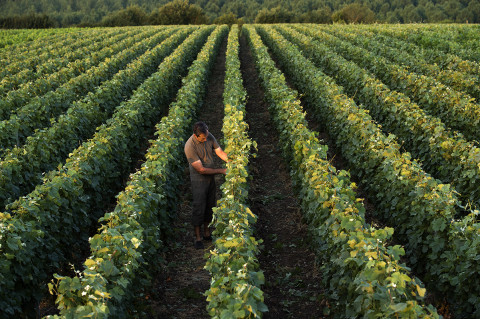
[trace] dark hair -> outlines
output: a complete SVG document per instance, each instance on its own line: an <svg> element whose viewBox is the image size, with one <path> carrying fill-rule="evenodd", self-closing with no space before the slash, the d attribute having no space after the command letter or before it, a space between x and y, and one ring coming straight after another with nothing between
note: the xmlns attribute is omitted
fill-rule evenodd
<svg viewBox="0 0 480 319"><path fill-rule="evenodd" d="M193 127L193 132L197 137L202 134L204 134L206 135L208 130L208 126L203 122L199 121L201 122L196 122Z"/></svg>

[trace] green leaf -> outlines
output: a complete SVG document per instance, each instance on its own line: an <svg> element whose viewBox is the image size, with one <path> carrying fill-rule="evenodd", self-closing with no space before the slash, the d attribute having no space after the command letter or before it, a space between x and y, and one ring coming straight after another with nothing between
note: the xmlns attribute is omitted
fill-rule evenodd
<svg viewBox="0 0 480 319"><path fill-rule="evenodd" d="M392 305L389 307L396 313L401 312L407 308L407 304L405 303L400 303Z"/></svg>

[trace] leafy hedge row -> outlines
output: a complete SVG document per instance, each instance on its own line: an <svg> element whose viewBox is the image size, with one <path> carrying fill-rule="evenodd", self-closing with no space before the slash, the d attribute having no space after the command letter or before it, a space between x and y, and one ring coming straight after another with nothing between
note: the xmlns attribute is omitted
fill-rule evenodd
<svg viewBox="0 0 480 319"><path fill-rule="evenodd" d="M68 50L62 56L51 59L47 59L40 62L33 70L28 68L21 71L13 75L3 77L0 82L0 96L3 100L7 94L20 89L25 90L28 86L31 95L37 95L46 93L41 91L37 92L34 88L42 86L38 85L33 85L35 81L51 87L55 88L64 82L59 82L58 75L52 76L59 72L65 73L68 75L60 78L65 81L79 74L79 70L80 66L75 67L77 63L81 62L85 63L85 61L76 61L79 60L85 60L88 56L91 60L90 65L96 60L96 64L101 61L96 57L96 52L107 48L127 37L131 37L140 31L132 32L126 33L108 33L102 36L87 38L82 39L82 47L78 48L73 51Z"/></svg>
<svg viewBox="0 0 480 319"><path fill-rule="evenodd" d="M312 62L303 57L299 50L271 28L267 32L261 27L263 36L273 50L287 73L305 96L306 100L321 123L325 123L326 127L347 160L351 170L361 180L364 187L376 204L377 212L390 224L395 226L397 237L405 244L409 264L415 266L416 273L421 275L431 290L438 290L451 301L457 313L477 316L480 315L480 277L470 275L480 272L480 265L477 260L480 250L480 225L477 221L478 211L473 212L460 221L453 219L459 204L454 192L448 184L442 184L425 173L417 162L412 160L409 153L400 153L400 146L393 135L385 136L366 111L356 106L352 99L347 98L333 80L319 71Z"/></svg>
<svg viewBox="0 0 480 319"><path fill-rule="evenodd" d="M64 65L58 70L55 66L55 61L44 62L41 66L37 66L37 71L34 75L24 72L20 72L13 76L3 78L0 83L0 111L1 109L0 119L4 120L8 118L11 112L26 104L33 97L42 95L53 90L92 67L98 64L108 57L125 49L125 46L121 47L119 42L127 38L131 39L135 33L128 34L120 34L107 40L100 40L96 38L90 39L90 46L86 43L84 49L80 49L69 53L65 56L57 59L62 61ZM124 45L132 45L133 43L121 43ZM144 35L145 39L148 36Z"/></svg>
<svg viewBox="0 0 480 319"><path fill-rule="evenodd" d="M158 250L162 245L162 239L168 231L176 209L178 197L178 185L182 180L181 176L184 155L183 150L184 142L190 132L195 111L202 101L208 80L208 74L214 62L221 42L226 34L228 27L219 27L211 34L197 59L189 69L188 75L182 80L183 84L177 95L176 101L171 105L169 113L156 127L158 138L153 142L146 155L147 160L142 166L141 170L132 175L125 190L118 195L118 202L115 209L100 219L103 224L98 233L90 239L91 255L85 262L83 273L78 277L71 278L55 275L58 280L54 285L50 284L50 291L57 293L57 302L61 317L72 318L91 316L98 318L127 318L133 315L127 300L136 297L135 283L141 278L148 277L148 267L159 262Z"/></svg>
<svg viewBox="0 0 480 319"><path fill-rule="evenodd" d="M13 112L30 101L32 99L53 90L92 67L97 65L105 59L124 50L126 48L117 45L115 49L111 48L113 42L105 47L102 45L102 50L92 48L93 52L82 52L77 55L78 50L73 52L68 52L66 59L59 57L58 59L63 61L67 65L58 72L51 70L51 62L45 62L38 71L40 73L50 73L48 74L39 74L39 79L35 80L31 76L23 73L32 72L27 68L11 77L6 77L1 80L0 95L0 120L5 120L9 118ZM122 34L111 40L117 41L124 40ZM143 38L147 38L153 34L144 32ZM92 46L103 44L93 41ZM27 83L20 85L19 81L26 81ZM75 55L74 59L70 60L71 55ZM139 35L137 41L141 39ZM130 37L135 35L131 33Z"/></svg>
<svg viewBox="0 0 480 319"><path fill-rule="evenodd" d="M381 41L378 41L376 35L370 32L360 32L351 30L330 29L336 35L341 38L345 39L370 51L377 55L382 56L397 64L407 67L409 71L424 75L430 78L430 82L435 79L457 91L462 91L477 99L480 99L480 80L478 76L469 75L462 71L446 69L442 70L439 65L427 61L422 55L422 50L418 48L410 54L398 48L391 47Z"/></svg>
<svg viewBox="0 0 480 319"><path fill-rule="evenodd" d="M90 230L108 207L110 199L118 192L123 177L129 173L134 156L138 153L148 131L152 129L159 116L165 111L178 83L211 31L214 27L202 27L187 38L159 67L158 71L146 80L130 99L122 104L112 118L99 128L95 136L73 152L63 167L47 176L43 184L36 187L34 191L12 204L12 214L1 214L0 241L0 307L5 314L13 316L19 312L28 312L44 293L44 285L53 271L58 271L81 250L88 238Z"/></svg>
<svg viewBox="0 0 480 319"><path fill-rule="evenodd" d="M246 205L248 194L247 186L248 166L251 147L256 147L256 143L248 137L248 126L244 120L245 114L246 92L243 86L240 69L238 36L240 31L237 25L233 25L228 37L226 60L225 89L223 96L225 107L225 114L222 130L226 147L225 150L229 157L225 181L221 187L223 195L214 209L214 223L215 248L211 250L205 267L212 275L210 288L206 293L208 303L207 309L211 318L245 318L262 317L263 312L267 311L261 286L264 282L264 274L259 268L257 257L259 243L253 235L253 227L257 218Z"/></svg>
<svg viewBox="0 0 480 319"><path fill-rule="evenodd" d="M39 41L35 41L4 50L0 54L0 78L4 77L28 70L33 70L44 61L61 56L72 50L76 50L82 46L82 41L98 33L99 32L92 29L85 31L75 32L67 34L56 34L49 37L43 38Z"/></svg>
<svg viewBox="0 0 480 319"><path fill-rule="evenodd" d="M463 59L456 55L455 52L449 53L444 52L430 48L420 47L419 46L401 39L390 34L389 30L385 30L378 28L374 28L366 27L366 29L376 34L385 43L396 47L407 52L418 54L427 61L434 63L440 66L442 70L450 70L459 71L469 75L478 76L480 73L480 64L477 62ZM443 32L442 30L438 30L439 32Z"/></svg>
<svg viewBox="0 0 480 319"><path fill-rule="evenodd" d="M72 26L72 28L59 29L17 29L13 30L9 29L4 29L0 30L0 55L7 50L11 50L20 46L24 47L24 46L32 43L33 42L42 42L40 41L33 41L40 38L48 38L57 35L64 35L73 32L81 30Z"/></svg>
<svg viewBox="0 0 480 319"><path fill-rule="evenodd" d="M480 48L480 45L478 41L480 41L480 36L479 32L478 25L466 24L448 24L441 26L438 24L430 24L425 27L418 28L419 24L417 27L418 30L423 32L427 36L435 38L436 42L440 43L444 40L450 41L460 46L467 48ZM449 45L448 43L444 43L448 49L454 51L454 48ZM398 29L398 27L394 29Z"/></svg>
<svg viewBox="0 0 480 319"><path fill-rule="evenodd" d="M365 211L361 200L355 197L355 184L350 181L349 173L337 170L327 161L327 147L320 144L314 133L307 128L307 122L296 91L289 89L281 72L276 68L260 38L253 29L248 28L249 38L274 120L280 133L280 140L291 166L291 174L300 197L305 219L317 244L317 256L322 262L322 274L332 302L332 316L342 318L362 317L367 318L409 318L413 317L438 318L436 311L432 306L424 307L425 290L419 279L409 276L409 269L400 263L400 258L406 252L399 246L388 246L387 242L393 234L393 228L376 229L367 224L364 217ZM289 49L284 47L278 50Z"/></svg>
<svg viewBox="0 0 480 319"><path fill-rule="evenodd" d="M356 63L360 66L370 71L392 89L403 93L409 96L414 101L427 110L429 114L439 117L445 124L454 129L460 131L469 139L480 141L480 105L474 103L474 99L462 92L454 91L449 87L440 83L431 77L423 76L409 71L403 67L392 63L380 56L374 54L365 49L353 45L338 38L322 33L304 29L311 36L325 43L343 56L343 57Z"/></svg>
<svg viewBox="0 0 480 319"><path fill-rule="evenodd" d="M55 90L50 91L42 96L37 96L30 100L29 103L14 111L11 115L9 119L0 122L0 149L4 149L16 145L18 146L24 143L27 137L33 133L35 129L44 127L50 125L52 119L67 111L73 102L82 98L88 93L93 90L103 82L112 78L115 73L122 69L130 62L165 39L167 35L171 33L172 29L168 29L163 32L159 32L148 38L141 40L145 36L141 34L134 36L135 43L131 46L120 48L120 52L107 59L98 65L84 71L78 76L63 84ZM126 39L124 45L130 43L131 39Z"/></svg>
<svg viewBox="0 0 480 319"><path fill-rule="evenodd" d="M459 25L456 27L450 28L447 26L435 25L425 28L419 25L416 27L404 28L388 26L383 32L388 32L388 34L396 38L399 38L422 47L430 49L434 49L442 52L455 54L466 60L476 61L480 61L480 54L478 51L478 40L474 40L479 36L475 36L478 32L477 26ZM458 32L460 28L466 29L461 34ZM468 31L469 28L473 32Z"/></svg>
<svg viewBox="0 0 480 319"><path fill-rule="evenodd" d="M355 101L369 110L373 118L377 121L389 132L393 133L402 140L406 149L410 151L415 158L420 159L425 170L444 182L449 183L460 193L465 202L471 202L475 205L480 207L480 168L478 164L480 160L480 149L476 147L474 143L466 141L462 135L452 132L437 118L428 115L416 104L401 93L391 90L367 71L338 55L322 43L289 28L281 28L282 33L291 41L300 47L306 56L327 74L335 79L338 83L344 87L350 96L354 96Z"/></svg>
<svg viewBox="0 0 480 319"><path fill-rule="evenodd" d="M184 27L154 48L148 51L129 64L110 79L88 94L86 98L80 101L74 102L67 112L63 115L47 129L36 132L26 140L25 145L6 151L3 159L0 163L0 205L3 206L33 190L42 180L42 173L53 170L68 157L69 153L77 147L84 140L92 136L96 128L108 119L119 105L131 95L132 91L150 75L155 72L160 62L174 50L186 37L193 29ZM169 36L174 30L165 33L164 37Z"/></svg>

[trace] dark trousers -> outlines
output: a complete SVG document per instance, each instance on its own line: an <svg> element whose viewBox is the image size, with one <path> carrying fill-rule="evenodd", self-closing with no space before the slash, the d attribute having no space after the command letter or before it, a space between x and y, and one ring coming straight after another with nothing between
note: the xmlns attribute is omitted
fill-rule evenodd
<svg viewBox="0 0 480 319"><path fill-rule="evenodd" d="M214 175L208 175L206 176L202 176L202 178L197 178L191 179L191 183L193 196L192 207L192 224L195 226L199 226L212 221L213 213L212 208L215 206L216 202L215 194L216 190Z"/></svg>

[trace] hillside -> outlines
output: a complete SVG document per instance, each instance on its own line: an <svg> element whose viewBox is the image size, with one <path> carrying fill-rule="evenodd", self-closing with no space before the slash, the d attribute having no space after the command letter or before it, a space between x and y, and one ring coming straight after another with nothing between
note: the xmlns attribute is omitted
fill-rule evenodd
<svg viewBox="0 0 480 319"><path fill-rule="evenodd" d="M190 0L190 3L201 7L209 22L213 22L218 17L231 12L248 23L253 22L259 14L264 14L269 10L278 20L279 14L287 22L330 22L332 17L347 5L357 2L371 10L374 21L393 23L434 22L480 23L480 4L478 0L375 0L371 1L339 0L229 0ZM0 17L24 16L30 14L45 14L54 21L55 26L90 25L98 23L110 14L117 12L130 6L139 6L147 15L170 1L166 0L89 0L83 1L73 0L0 0ZM312 14L323 17L324 21L312 21Z"/></svg>

